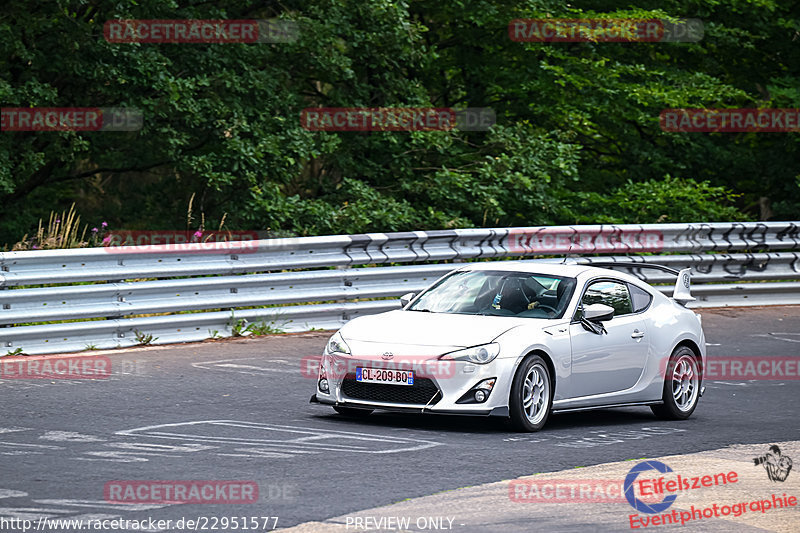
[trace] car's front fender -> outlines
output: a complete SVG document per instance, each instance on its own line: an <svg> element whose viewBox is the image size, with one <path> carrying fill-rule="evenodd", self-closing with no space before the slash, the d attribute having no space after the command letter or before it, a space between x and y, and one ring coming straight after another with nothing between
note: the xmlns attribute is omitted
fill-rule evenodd
<svg viewBox="0 0 800 533"><path fill-rule="evenodd" d="M571 346L568 320L543 328L540 324L527 326L523 325L515 327L499 336L495 341L502 345L498 358L515 358L514 368L515 370L529 354L537 352L551 365L551 371L554 375L554 400L562 399L568 388L568 384L571 373Z"/></svg>

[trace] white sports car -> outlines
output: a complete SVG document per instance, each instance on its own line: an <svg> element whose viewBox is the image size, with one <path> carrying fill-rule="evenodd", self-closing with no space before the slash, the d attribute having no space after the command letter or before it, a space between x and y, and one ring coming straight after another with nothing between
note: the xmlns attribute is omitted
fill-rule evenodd
<svg viewBox="0 0 800 533"><path fill-rule="evenodd" d="M686 419L692 414L703 391L702 372L706 351L700 317L684 306L691 298L689 272L651 265L679 276L671 299L635 277L601 267L513 261L473 263L448 273L419 295L409 294L401 298L402 309L353 319L332 336L324 351L312 402L327 404L343 415L364 417L376 409L430 413L505 416L518 431L537 431L545 425L550 413L610 407L648 405L659 418Z"/></svg>

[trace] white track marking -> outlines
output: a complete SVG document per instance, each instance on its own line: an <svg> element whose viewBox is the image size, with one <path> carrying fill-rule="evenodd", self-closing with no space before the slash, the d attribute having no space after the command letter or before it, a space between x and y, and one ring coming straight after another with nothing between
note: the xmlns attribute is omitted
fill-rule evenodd
<svg viewBox="0 0 800 533"><path fill-rule="evenodd" d="M210 446L193 443L188 443L181 445L174 445L155 443L115 443L107 443L106 446L133 451L146 452L196 452L220 448L217 446Z"/></svg>
<svg viewBox="0 0 800 533"><path fill-rule="evenodd" d="M438 442L411 438L321 429L312 427L279 425L228 420L205 420L197 421L149 426L116 432L119 436L150 437L189 441L210 442L256 446L265 446L269 448L284 448L288 450L314 450L377 454L385 454L416 451L442 445ZM227 431L223 434L213 430L219 428L233 428L233 432ZM256 433L255 437L237 435Z"/></svg>
<svg viewBox="0 0 800 533"><path fill-rule="evenodd" d="M12 427L6 428L0 427L0 434L4 434L23 431L28 431L33 429L31 428L16 427Z"/></svg>
<svg viewBox="0 0 800 533"><path fill-rule="evenodd" d="M164 508L172 504L155 504L133 503L108 502L104 500L90 500L68 499L41 499L33 501L40 504L84 508L82 507L121 511L141 511Z"/></svg>
<svg viewBox="0 0 800 533"><path fill-rule="evenodd" d="M677 428L659 427L655 426L635 429L624 429L608 431L604 430L594 430L585 434L547 435L528 436L524 435L504 438L503 442L514 442L539 443L546 442L555 446L571 448L588 448L611 445L627 441L684 432L688 430Z"/></svg>
<svg viewBox="0 0 800 533"><path fill-rule="evenodd" d="M261 375L273 373L291 373L300 372L299 361L293 364L286 360L282 359L245 358L229 359L192 363L192 367L208 370L214 370L226 372L232 372L253 375ZM275 368L271 366L261 366L254 364L240 364L244 361L255 361L263 365L270 365L275 364L283 366L292 366L297 365L297 368Z"/></svg>
<svg viewBox="0 0 800 533"><path fill-rule="evenodd" d="M261 458L282 459L291 458L294 456L290 453L271 452L258 450L251 453L217 453L218 456L230 457L249 458Z"/></svg>
<svg viewBox="0 0 800 533"><path fill-rule="evenodd" d="M47 431L44 435L40 436L39 439L59 442L102 442L106 440L102 438L91 435L87 435L69 431Z"/></svg>
<svg viewBox="0 0 800 533"><path fill-rule="evenodd" d="M276 449L251 447L253 448L235 448L234 451L240 453L219 453L216 455L224 456L258 458L290 458L297 455L310 454L312 455L324 453L322 451L298 450L290 450L278 448Z"/></svg>
<svg viewBox="0 0 800 533"><path fill-rule="evenodd" d="M785 341L787 342L800 343L800 333L789 332L783 333L773 332L765 334L752 334L751 336L759 337L763 337ZM791 338L785 338L787 337L793 337Z"/></svg>
<svg viewBox="0 0 800 533"><path fill-rule="evenodd" d="M101 461L126 463L139 462L146 462L150 460L146 457L142 457L142 455L150 456L171 457L175 457L168 454L148 452L105 451L91 451L84 454L92 457L79 457L73 458L74 460L91 461Z"/></svg>
<svg viewBox="0 0 800 533"><path fill-rule="evenodd" d="M44 452L39 451L23 450L15 450L11 451L0 451L0 455L9 456L14 456L35 455L43 455Z"/></svg>
<svg viewBox="0 0 800 533"><path fill-rule="evenodd" d="M7 447L22 447L26 448L47 449L64 449L63 446L52 445L48 445L25 443L20 443L5 441L0 441L0 447L6 446Z"/></svg>
<svg viewBox="0 0 800 533"><path fill-rule="evenodd" d="M201 441L214 442L219 442L235 444L246 444L255 445L262 444L274 447L285 447L294 448L296 445L289 444L285 444L272 440L229 437L205 436L196 435L194 436L177 433L157 432L146 434L158 438L167 438L184 440L185 439L196 439ZM359 446L339 445L328 445L324 447L320 446L314 448L327 451L353 451L358 452L363 451L363 447Z"/></svg>
<svg viewBox="0 0 800 533"><path fill-rule="evenodd" d="M10 518L10 517L22 519L35 520L41 517L48 518L52 518L72 512L70 510L32 507L0 507L0 517L6 518Z"/></svg>

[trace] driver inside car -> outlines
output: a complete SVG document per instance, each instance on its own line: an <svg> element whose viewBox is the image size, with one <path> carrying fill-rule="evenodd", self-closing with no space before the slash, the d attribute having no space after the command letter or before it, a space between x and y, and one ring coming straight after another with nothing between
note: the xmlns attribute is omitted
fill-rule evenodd
<svg viewBox="0 0 800 533"><path fill-rule="evenodd" d="M514 314L518 314L529 309L533 299L527 296L523 288L523 283L521 279L512 277L503 280L500 291L497 293L500 297L498 304L500 309L508 310Z"/></svg>

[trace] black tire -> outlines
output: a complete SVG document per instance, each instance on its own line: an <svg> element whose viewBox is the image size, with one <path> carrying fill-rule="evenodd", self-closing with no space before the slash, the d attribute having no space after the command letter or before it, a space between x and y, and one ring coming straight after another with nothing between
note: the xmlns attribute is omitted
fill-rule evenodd
<svg viewBox="0 0 800 533"><path fill-rule="evenodd" d="M543 428L549 417L552 407L553 390L552 379L545 361L539 355L531 355L522 362L517 370L512 384L509 402L510 409L511 425L516 431L525 432L536 432ZM530 399L526 398L530 389Z"/></svg>
<svg viewBox="0 0 800 533"><path fill-rule="evenodd" d="M697 354L690 348L686 346L680 346L673 351L666 369L662 397L663 404L651 406L651 410L657 417L668 420L683 420L689 418L698 404L701 379L701 371Z"/></svg>
<svg viewBox="0 0 800 533"><path fill-rule="evenodd" d="M339 406L334 406L333 409L338 413L344 416L355 418L361 418L369 415L374 411L371 409L366 409L349 407Z"/></svg>

